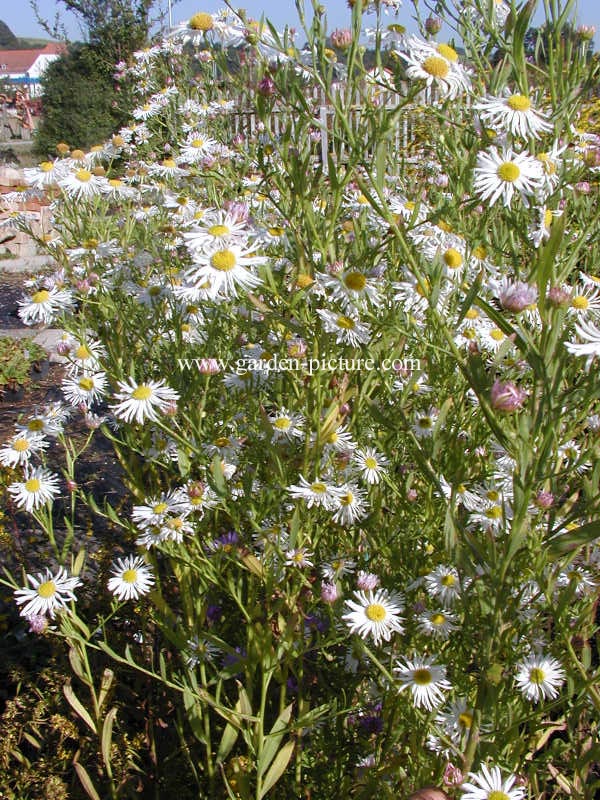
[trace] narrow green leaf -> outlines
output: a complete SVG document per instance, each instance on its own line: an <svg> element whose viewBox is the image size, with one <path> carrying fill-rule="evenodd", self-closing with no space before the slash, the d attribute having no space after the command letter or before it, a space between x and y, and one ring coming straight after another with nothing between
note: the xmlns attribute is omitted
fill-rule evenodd
<svg viewBox="0 0 600 800"><path fill-rule="evenodd" d="M217 752L216 759L218 763L222 763L228 756L236 742L239 734L239 730L229 723L225 727L221 738ZM237 706L236 704L236 709L240 710Z"/></svg>
<svg viewBox="0 0 600 800"><path fill-rule="evenodd" d="M89 775L83 766L78 762L74 762L74 768L83 788L91 800L101 800L93 784Z"/></svg>
<svg viewBox="0 0 600 800"><path fill-rule="evenodd" d="M267 774L261 788L259 795L259 799L265 796L281 777L287 767L293 753L295 745L294 741L288 741L281 749L275 758Z"/></svg>
<svg viewBox="0 0 600 800"><path fill-rule="evenodd" d="M562 531L551 537L548 543L549 545L548 550L551 555L556 556L564 555L580 547L590 544L595 540L600 538L600 520L580 526L574 530Z"/></svg>
<svg viewBox="0 0 600 800"><path fill-rule="evenodd" d="M265 738L261 755L257 765L257 772L259 776L264 775L274 758L290 722L293 704L289 704L281 713L273 725L270 732Z"/></svg>
<svg viewBox="0 0 600 800"><path fill-rule="evenodd" d="M63 692L67 701L78 715L88 726L94 734L98 733L92 717L75 694L70 683L68 683L63 686Z"/></svg>
<svg viewBox="0 0 600 800"><path fill-rule="evenodd" d="M117 707L112 707L106 716L103 725L101 737L101 747L102 757L107 770L110 770L111 758L111 749L113 725L117 714Z"/></svg>

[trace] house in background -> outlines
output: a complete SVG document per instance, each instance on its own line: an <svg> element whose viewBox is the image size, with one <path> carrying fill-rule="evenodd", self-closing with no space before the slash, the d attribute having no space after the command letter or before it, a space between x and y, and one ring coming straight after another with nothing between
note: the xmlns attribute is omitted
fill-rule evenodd
<svg viewBox="0 0 600 800"><path fill-rule="evenodd" d="M24 90L28 89L29 97L37 97L41 92L40 79L49 63L59 57L66 49L62 43L48 43L43 48L20 50L0 50L0 84L4 85L8 84L8 88Z"/></svg>

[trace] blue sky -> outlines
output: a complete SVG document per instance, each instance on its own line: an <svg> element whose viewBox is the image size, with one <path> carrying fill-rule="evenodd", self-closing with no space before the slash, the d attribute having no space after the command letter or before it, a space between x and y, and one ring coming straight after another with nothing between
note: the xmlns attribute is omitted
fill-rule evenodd
<svg viewBox="0 0 600 800"><path fill-rule="evenodd" d="M293 26L297 23L296 9L293 0L237 0L233 5L247 8L249 16L260 17L263 13L272 20L277 27L282 27L287 23ZM25 36L44 36L45 34L37 24L28 0L18 0L14 2L4 0L0 13L0 19L7 23L16 35ZM198 11L202 10L211 12L223 7L222 3L217 0L172 0L172 12L175 23L189 17ZM595 40L596 49L600 49L600 0L578 0L578 22L596 26L597 33ZM346 26L350 15L345 0L320 0L327 10L327 16L330 29ZM40 10L44 16L52 20L57 11L65 8L56 0L37 0ZM405 0L397 20L411 30L415 30L415 25L411 18L413 11L411 0ZM63 18L70 36L75 39L81 36L74 18L63 13ZM539 0L539 6L536 18L538 22L543 20L543 1ZM166 11L168 0L159 0L159 3Z"/></svg>

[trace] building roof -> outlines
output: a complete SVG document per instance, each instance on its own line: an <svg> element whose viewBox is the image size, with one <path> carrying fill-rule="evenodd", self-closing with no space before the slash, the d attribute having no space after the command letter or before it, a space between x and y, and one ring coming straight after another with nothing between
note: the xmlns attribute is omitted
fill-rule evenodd
<svg viewBox="0 0 600 800"><path fill-rule="evenodd" d="M52 56L57 56L64 52L66 48L62 43L49 43L43 48L20 50L0 50L0 76L18 73L26 73L33 65L39 56L49 55Z"/></svg>

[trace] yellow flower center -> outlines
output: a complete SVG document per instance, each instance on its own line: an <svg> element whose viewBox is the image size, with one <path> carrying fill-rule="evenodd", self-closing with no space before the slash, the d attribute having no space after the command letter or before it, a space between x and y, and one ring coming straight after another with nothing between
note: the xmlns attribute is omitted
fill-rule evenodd
<svg viewBox="0 0 600 800"><path fill-rule="evenodd" d="M84 377L79 380L78 386L84 391L88 392L92 390L94 386L94 383L92 379L88 377Z"/></svg>
<svg viewBox="0 0 600 800"><path fill-rule="evenodd" d="M268 232L271 236L276 237L280 237L284 235L285 231L286 230L282 227L275 226L268 228Z"/></svg>
<svg viewBox="0 0 600 800"><path fill-rule="evenodd" d="M444 587L449 588L454 586L456 582L456 577L452 574L445 574L441 579L441 583Z"/></svg>
<svg viewBox="0 0 600 800"><path fill-rule="evenodd" d="M499 329L497 328L493 328L495 329L490 330L490 336L493 340L498 341L502 341L505 337L504 333Z"/></svg>
<svg viewBox="0 0 600 800"><path fill-rule="evenodd" d="M429 685L432 681L432 676L430 670L425 668L419 668L414 671L413 676L414 683L420 686L424 686Z"/></svg>
<svg viewBox="0 0 600 800"><path fill-rule="evenodd" d="M463 261L462 254L461 256L460 252L453 248L449 248L444 254L443 258L445 263L451 269L456 269L462 265Z"/></svg>
<svg viewBox="0 0 600 800"><path fill-rule="evenodd" d="M31 493L35 493L39 491L41 487L41 483L39 479L35 478L30 478L25 482L24 487L27 492Z"/></svg>
<svg viewBox="0 0 600 800"><path fill-rule="evenodd" d="M195 139L191 142L191 146L198 149L203 147L205 143L203 139Z"/></svg>
<svg viewBox="0 0 600 800"><path fill-rule="evenodd" d="M200 12L191 17L188 24L191 30L208 31L214 28L214 21L212 15L206 12Z"/></svg>
<svg viewBox="0 0 600 800"><path fill-rule="evenodd" d="M500 179L508 183L513 183L520 177L521 171L519 167L513 162L506 161L502 163L497 170L497 174Z"/></svg>
<svg viewBox="0 0 600 800"><path fill-rule="evenodd" d="M430 56L423 61L422 66L423 70L434 78L444 78L448 75L450 68L446 59L440 56Z"/></svg>
<svg viewBox="0 0 600 800"><path fill-rule="evenodd" d="M576 309L581 310L586 310L589 306L589 301L585 296L581 295L574 295L571 301L571 306Z"/></svg>
<svg viewBox="0 0 600 800"><path fill-rule="evenodd" d="M422 417L418 420L418 424L420 428L424 429L428 429L432 427L432 421L431 417L425 416L426 417Z"/></svg>
<svg viewBox="0 0 600 800"><path fill-rule="evenodd" d="M224 225L212 225L208 230L209 234L214 237L223 237L229 235L231 232L230 228Z"/></svg>
<svg viewBox="0 0 600 800"><path fill-rule="evenodd" d="M492 502L496 502L498 501L500 496L498 492L494 490L490 490L486 492L486 498Z"/></svg>
<svg viewBox="0 0 600 800"><path fill-rule="evenodd" d="M495 520L502 518L502 508L496 505L486 510L485 514L488 519Z"/></svg>
<svg viewBox="0 0 600 800"><path fill-rule="evenodd" d="M355 498L354 494L350 491L349 491L343 495L340 499L340 504L343 505L348 506L353 504Z"/></svg>
<svg viewBox="0 0 600 800"><path fill-rule="evenodd" d="M48 290L41 290L33 294L32 298L32 302L37 304L41 304L48 301L50 294Z"/></svg>
<svg viewBox="0 0 600 800"><path fill-rule="evenodd" d="M387 617L387 613L385 608L383 605L376 603L372 603L365 608L365 614L368 619L373 622L381 622Z"/></svg>
<svg viewBox="0 0 600 800"><path fill-rule="evenodd" d="M213 268L219 271L228 272L235 268L237 261L235 253L230 250L227 249L218 251L211 256L210 263Z"/></svg>
<svg viewBox="0 0 600 800"><path fill-rule="evenodd" d="M466 318L471 320L476 319L479 317L479 313L476 308L471 308L466 312L465 316Z"/></svg>
<svg viewBox="0 0 600 800"><path fill-rule="evenodd" d="M485 259L487 256L487 252L484 246L478 246L474 248L473 252L473 256L478 259L481 260Z"/></svg>
<svg viewBox="0 0 600 800"><path fill-rule="evenodd" d="M75 352L75 357L81 360L85 360L91 357L91 353L86 345L80 345Z"/></svg>
<svg viewBox="0 0 600 800"><path fill-rule="evenodd" d="M296 280L296 284L300 289L308 288L313 282L313 278L309 274L303 273L304 274L299 274Z"/></svg>
<svg viewBox="0 0 600 800"><path fill-rule="evenodd" d="M226 447L231 445L231 441L228 437L222 436L223 437L219 437L214 440L214 445L219 448L221 448Z"/></svg>
<svg viewBox="0 0 600 800"><path fill-rule="evenodd" d="M544 671L538 667L533 667L529 673L529 678L530 682L534 684L539 685L543 683L546 677Z"/></svg>
<svg viewBox="0 0 600 800"><path fill-rule="evenodd" d="M286 430L290 428L291 424L291 420L285 416L280 418L276 419L273 426L279 430Z"/></svg>
<svg viewBox="0 0 600 800"><path fill-rule="evenodd" d="M458 721L461 727L466 729L470 729L472 725L473 719L472 715L466 711L459 714Z"/></svg>
<svg viewBox="0 0 600 800"><path fill-rule="evenodd" d="M29 449L30 445L27 439L23 438L15 440L12 446L15 451L20 453L25 452Z"/></svg>
<svg viewBox="0 0 600 800"><path fill-rule="evenodd" d="M437 50L440 55L448 61L455 62L458 60L458 55L455 49L449 45L444 43L437 44Z"/></svg>
<svg viewBox="0 0 600 800"><path fill-rule="evenodd" d="M153 513L158 515L164 513L168 508L168 504L164 502L160 502L162 503L157 503L152 509Z"/></svg>
<svg viewBox="0 0 600 800"><path fill-rule="evenodd" d="M353 291L357 291L358 292L363 290L366 284L366 278L362 273L358 272L349 272L344 278L344 283L347 288Z"/></svg>
<svg viewBox="0 0 600 800"><path fill-rule="evenodd" d="M114 178L110 179L109 180L109 185L113 188L118 188L122 185L122 181L118 179Z"/></svg>
<svg viewBox="0 0 600 800"><path fill-rule="evenodd" d="M53 597L56 592L56 586L54 581L50 580L40 584L37 588L37 592L38 596L47 599Z"/></svg>
<svg viewBox="0 0 600 800"><path fill-rule="evenodd" d="M152 396L152 391L151 387L142 384L137 387L132 393L132 397L133 399L142 401L147 400Z"/></svg>
<svg viewBox="0 0 600 800"><path fill-rule="evenodd" d="M510 96L507 100L507 104L510 109L515 111L524 112L528 111L531 107L531 103L529 99L525 96L521 94L517 94Z"/></svg>
<svg viewBox="0 0 600 800"><path fill-rule="evenodd" d="M27 425L27 429L32 432L42 431L44 428L44 421L38 417L37 419L33 419L29 421Z"/></svg>
<svg viewBox="0 0 600 800"><path fill-rule="evenodd" d="M510 797L505 792L498 790L492 790L487 796L487 800L510 800Z"/></svg>
<svg viewBox="0 0 600 800"><path fill-rule="evenodd" d="M340 328L348 330L353 330L357 324L352 319L344 315L340 315L336 320L336 325Z"/></svg>
<svg viewBox="0 0 600 800"><path fill-rule="evenodd" d="M372 457L367 457L364 462L366 468L369 469L376 469L378 465L376 459Z"/></svg>
<svg viewBox="0 0 600 800"><path fill-rule="evenodd" d="M44 161L39 166L40 170L47 173L48 172L52 171L54 167L54 162Z"/></svg>
<svg viewBox="0 0 600 800"><path fill-rule="evenodd" d="M431 617L431 623L435 626L439 626L443 625L446 620L446 618L444 614L437 612L439 613L434 613Z"/></svg>
<svg viewBox="0 0 600 800"><path fill-rule="evenodd" d="M129 569L124 571L121 577L123 581L129 584L135 583L137 579L137 570L133 569Z"/></svg>
<svg viewBox="0 0 600 800"><path fill-rule="evenodd" d="M315 494L324 494L326 491L326 485L320 482L316 482L312 484L311 485L311 491Z"/></svg>
<svg viewBox="0 0 600 800"><path fill-rule="evenodd" d="M172 169L176 167L176 163L173 159L167 158L169 159L164 159L162 162L162 166L166 168Z"/></svg>
<svg viewBox="0 0 600 800"><path fill-rule="evenodd" d="M82 183L86 183L90 181L93 174L88 170L82 168L75 172L75 178Z"/></svg>

